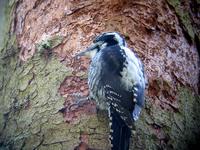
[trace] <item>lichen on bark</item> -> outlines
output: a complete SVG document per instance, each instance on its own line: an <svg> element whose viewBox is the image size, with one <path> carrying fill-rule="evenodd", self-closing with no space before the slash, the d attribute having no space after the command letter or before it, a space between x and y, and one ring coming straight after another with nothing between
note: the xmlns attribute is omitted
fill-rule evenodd
<svg viewBox="0 0 200 150"><path fill-rule="evenodd" d="M189 43L186 39L180 24L181 19L186 19L183 23L186 28L189 35L193 38L196 30L190 21L188 23L189 12L178 14L176 13L182 12L180 1L156 1L118 1L113 0L103 1L66 1L62 0L58 1L24 0L1 1L0 15L5 17L0 17L0 32L2 36L0 42L0 119L0 149L64 149L71 150L84 142L88 147L105 150L110 148L108 140L108 121L106 116L101 116L97 117L94 103L85 99L88 95L87 78L87 74L88 60L84 59L82 61L73 59L74 54L88 45L97 34L107 31L117 31L125 36L129 46L137 53L144 63L149 80L148 94L146 96L146 104L143 110L140 118L136 123L137 133L133 137L131 141L131 149L187 149L194 145L199 138L200 112L200 99L198 94L199 58L197 51L198 47L193 43ZM51 52L51 55L41 55L41 52ZM51 43L54 38L56 42Z"/></svg>

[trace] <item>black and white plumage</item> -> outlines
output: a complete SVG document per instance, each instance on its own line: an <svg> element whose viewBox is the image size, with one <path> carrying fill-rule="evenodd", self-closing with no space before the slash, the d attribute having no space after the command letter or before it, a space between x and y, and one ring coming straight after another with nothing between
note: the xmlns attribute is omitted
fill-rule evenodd
<svg viewBox="0 0 200 150"><path fill-rule="evenodd" d="M112 150L129 150L129 140L131 135L131 131L134 127L134 123L138 118L140 114L141 110L144 105L144 94L145 88L147 81L144 72L143 66L141 62L135 55L132 50L129 49L123 37L119 33L115 32L106 32L96 37L91 46L84 51L78 54L77 56L88 56L92 59L89 70L88 79L89 88L91 97L96 100L98 108L102 110L108 110L110 121L110 137Z"/></svg>

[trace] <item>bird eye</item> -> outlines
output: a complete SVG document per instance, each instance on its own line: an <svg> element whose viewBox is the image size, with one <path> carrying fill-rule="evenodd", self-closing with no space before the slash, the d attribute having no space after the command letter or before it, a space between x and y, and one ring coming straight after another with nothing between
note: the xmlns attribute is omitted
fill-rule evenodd
<svg viewBox="0 0 200 150"><path fill-rule="evenodd" d="M98 44L97 46L97 50L99 51L100 50L100 46Z"/></svg>

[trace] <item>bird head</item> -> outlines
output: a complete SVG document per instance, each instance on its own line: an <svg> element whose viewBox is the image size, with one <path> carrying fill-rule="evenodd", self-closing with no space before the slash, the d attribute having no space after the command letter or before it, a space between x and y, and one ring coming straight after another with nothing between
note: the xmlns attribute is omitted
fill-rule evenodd
<svg viewBox="0 0 200 150"><path fill-rule="evenodd" d="M115 32L105 32L101 34L94 39L93 42L86 50L82 51L76 55L76 57L85 56L89 56L87 57L93 58L96 54L97 53L103 49L107 47L115 45L124 46L126 47L127 45L124 39L119 33Z"/></svg>

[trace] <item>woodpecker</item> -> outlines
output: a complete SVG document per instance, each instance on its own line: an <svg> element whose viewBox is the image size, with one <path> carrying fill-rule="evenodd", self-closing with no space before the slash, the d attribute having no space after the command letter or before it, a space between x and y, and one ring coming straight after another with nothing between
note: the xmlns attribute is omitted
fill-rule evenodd
<svg viewBox="0 0 200 150"><path fill-rule="evenodd" d="M134 123L139 117L141 110L144 105L145 101L144 99L145 87L147 83L147 79L144 72L144 68L139 58L135 55L133 51L127 47L127 44L125 40L122 35L117 32L106 32L101 34L94 39L92 44L85 50L81 52L76 55L77 57L84 56L88 56L91 60L88 76L88 82L90 93L90 97L95 100L97 104L97 108L101 110L107 110L109 115L110 123L110 134L111 150L129 150L129 142L131 135L131 131L134 130Z"/></svg>

